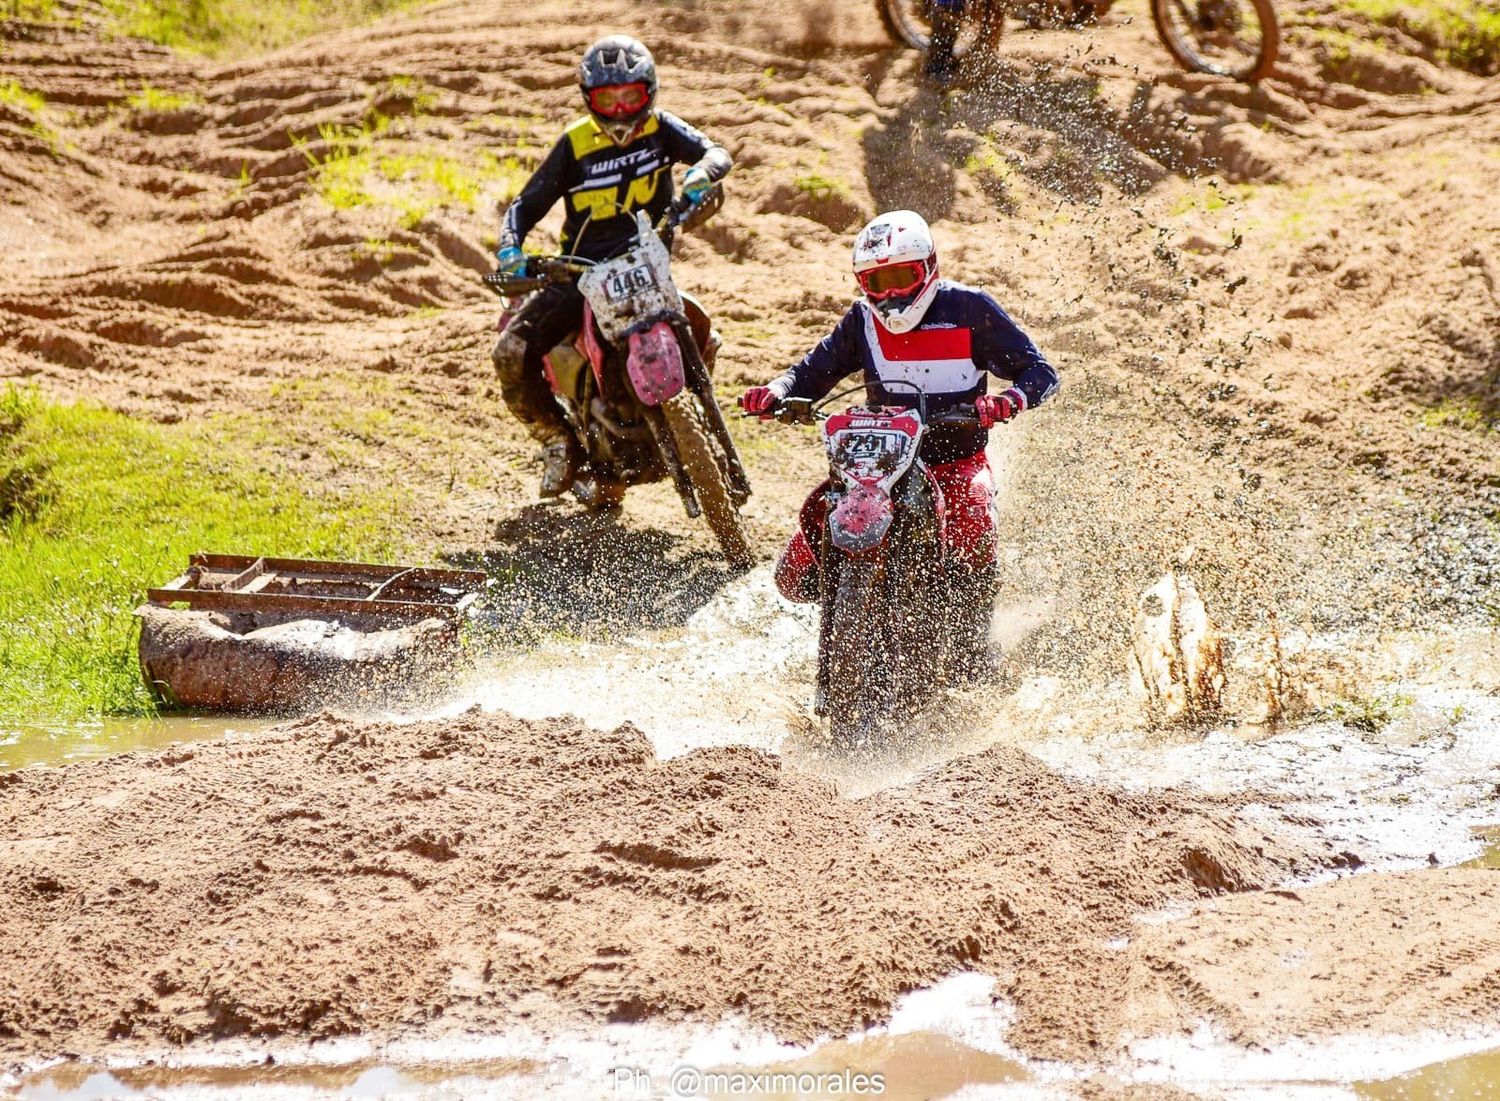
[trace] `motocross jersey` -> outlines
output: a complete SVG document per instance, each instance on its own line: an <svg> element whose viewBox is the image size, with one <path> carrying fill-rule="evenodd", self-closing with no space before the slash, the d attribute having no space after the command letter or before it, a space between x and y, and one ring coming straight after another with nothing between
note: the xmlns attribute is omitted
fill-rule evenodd
<svg viewBox="0 0 1500 1101"><path fill-rule="evenodd" d="M885 330L864 300L857 301L832 332L799 362L770 386L784 397L821 398L854 371L862 371L869 403L914 408L914 387L926 395L929 415L969 407L986 390L988 373L1008 381L1022 395L1026 408L1039 404L1058 390L1059 376L1034 344L988 293L954 282L941 279L935 298L917 328L900 335ZM984 450L989 434L984 430L938 425L924 433L919 455L929 465L956 461Z"/></svg>
<svg viewBox="0 0 1500 1101"><path fill-rule="evenodd" d="M733 164L728 153L697 130L666 111L654 111L637 138L626 146L618 146L591 116L585 116L569 126L503 216L499 245L520 247L529 233L558 200L565 200L565 213L559 251L589 259L606 259L623 250L636 234L635 212L643 209L656 222L671 204L674 191L671 169L677 163L697 163L716 181L726 175Z"/></svg>

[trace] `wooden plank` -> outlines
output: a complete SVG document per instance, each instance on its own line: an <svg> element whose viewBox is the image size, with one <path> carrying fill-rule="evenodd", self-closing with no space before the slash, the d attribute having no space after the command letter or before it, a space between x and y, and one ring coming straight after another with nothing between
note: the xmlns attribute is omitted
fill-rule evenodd
<svg viewBox="0 0 1500 1101"><path fill-rule="evenodd" d="M414 568L397 573L382 582L365 598L371 601L380 599L389 588L399 582L415 580L414 575L419 572Z"/></svg>
<svg viewBox="0 0 1500 1101"><path fill-rule="evenodd" d="M285 611L334 616L369 616L413 620L435 617L458 622L467 603L458 605L385 600L374 601L354 598L301 596L292 594L266 593L247 594L220 590L177 590L154 587L147 592L148 601L161 604L185 603L191 608L232 612Z"/></svg>

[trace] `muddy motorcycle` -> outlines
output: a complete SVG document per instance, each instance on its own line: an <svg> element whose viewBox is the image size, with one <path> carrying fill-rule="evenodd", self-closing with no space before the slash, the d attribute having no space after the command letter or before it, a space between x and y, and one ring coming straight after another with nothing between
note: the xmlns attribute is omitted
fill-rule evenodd
<svg viewBox="0 0 1500 1101"><path fill-rule="evenodd" d="M1279 53L1280 27L1271 0L1151 0L1152 17L1159 37L1175 61L1186 70L1224 76L1251 84L1269 76ZM963 30L955 54L966 62L992 55L998 45L1008 13L1036 26L1060 24L1077 26L1095 21L1108 11L1114 0L968 0L964 7ZM925 50L930 42L932 0L876 0L877 9L890 36L916 49Z"/></svg>
<svg viewBox="0 0 1500 1101"><path fill-rule="evenodd" d="M804 506L799 521L819 560L820 620L815 712L828 717L833 741L840 748L862 747L879 738L890 721L919 710L936 690L954 681L979 648L987 645L990 596L979 596L964 584L966 573L946 562L941 490L917 452L929 426L979 427L973 408L928 416L923 395L917 395L917 409L860 405L832 415L806 399L783 399L768 412L784 424L818 424L830 465L830 477Z"/></svg>
<svg viewBox="0 0 1500 1101"><path fill-rule="evenodd" d="M690 228L712 213L722 200L718 189L696 207L679 200L654 227L644 211L637 214L637 235L626 249L608 260L591 261L571 256L530 256L526 276L486 275L483 282L498 295L511 300L551 284L576 279L584 302L582 328L543 356L548 384L586 461L573 490L587 506L599 509L618 507L629 485L671 479L690 518L704 517L731 565L745 569L754 561L738 510L750 494L749 482L712 391L711 369L718 342L703 308L676 288L670 273L669 235L678 228Z"/></svg>

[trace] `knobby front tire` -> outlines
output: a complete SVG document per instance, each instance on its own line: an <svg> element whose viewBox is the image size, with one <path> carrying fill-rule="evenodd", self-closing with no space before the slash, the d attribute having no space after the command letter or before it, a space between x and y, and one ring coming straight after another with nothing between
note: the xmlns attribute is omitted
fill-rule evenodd
<svg viewBox="0 0 1500 1101"><path fill-rule="evenodd" d="M745 569L754 564L754 556L745 533L743 523L729 487L727 464L706 422L698 397L685 389L662 407L678 453L678 457L693 487L707 522L718 541L729 564L736 569Z"/></svg>
<svg viewBox="0 0 1500 1101"><path fill-rule="evenodd" d="M922 14L926 5L925 0L876 0L876 6L883 25L891 38L918 50L926 50L929 44L928 23Z"/></svg>

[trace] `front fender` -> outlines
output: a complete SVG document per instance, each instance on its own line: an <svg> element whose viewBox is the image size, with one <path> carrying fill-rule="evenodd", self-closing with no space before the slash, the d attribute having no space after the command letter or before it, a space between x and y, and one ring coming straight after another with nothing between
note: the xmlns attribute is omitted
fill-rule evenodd
<svg viewBox="0 0 1500 1101"><path fill-rule="evenodd" d="M849 554L861 554L879 546L886 538L894 517L894 505L890 496L878 487L856 483L844 491L828 518L830 537L833 545Z"/></svg>
<svg viewBox="0 0 1500 1101"><path fill-rule="evenodd" d="M685 371L681 347L676 332L669 321L661 320L645 329L631 333L628 338L626 369L637 396L644 405L658 406L680 393L685 387Z"/></svg>

